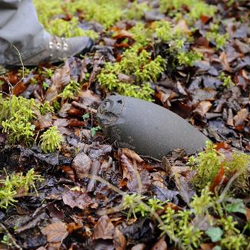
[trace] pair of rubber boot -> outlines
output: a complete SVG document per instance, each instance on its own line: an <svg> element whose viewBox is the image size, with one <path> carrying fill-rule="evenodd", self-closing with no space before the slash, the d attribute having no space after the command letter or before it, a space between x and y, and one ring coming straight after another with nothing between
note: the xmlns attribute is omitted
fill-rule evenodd
<svg viewBox="0 0 250 250"><path fill-rule="evenodd" d="M55 37L46 32L43 26L39 23L36 10L31 0L0 0L0 65L20 65L20 54L25 66L32 66L44 62L57 62L63 60L63 59L89 50L93 44L93 41L88 37L77 37L64 39L64 38Z"/></svg>

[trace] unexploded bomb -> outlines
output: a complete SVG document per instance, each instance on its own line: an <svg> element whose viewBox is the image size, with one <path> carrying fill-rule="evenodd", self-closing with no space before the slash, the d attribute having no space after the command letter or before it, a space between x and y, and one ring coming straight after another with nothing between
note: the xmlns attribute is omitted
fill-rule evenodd
<svg viewBox="0 0 250 250"><path fill-rule="evenodd" d="M160 159L169 152L177 148L183 148L188 154L192 154L200 150L205 146L205 142L209 139L186 121L174 113L156 104L134 98L117 95L113 95L106 98L100 105L98 109L97 116L99 123L103 130L105 135L109 138L111 142L116 142L119 147L126 147L134 150L141 155L153 157L157 159Z"/></svg>

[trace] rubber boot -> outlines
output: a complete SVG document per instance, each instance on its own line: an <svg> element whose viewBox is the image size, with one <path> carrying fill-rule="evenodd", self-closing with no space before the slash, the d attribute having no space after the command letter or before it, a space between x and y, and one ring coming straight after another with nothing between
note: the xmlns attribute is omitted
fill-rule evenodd
<svg viewBox="0 0 250 250"><path fill-rule="evenodd" d="M98 121L104 132L111 142L115 142L118 146L132 149L142 155L160 159L174 149L181 148L185 150L187 154L192 154L203 149L208 138L186 121L174 113L160 106L153 103L134 98L117 95L106 98L99 106L97 114Z"/></svg>
<svg viewBox="0 0 250 250"><path fill-rule="evenodd" d="M36 10L31 0L0 0L0 65L21 65L19 53L20 52L23 62L25 66L34 66L44 62L57 62L63 60L63 59L89 50L93 44L93 42L89 37L60 38L51 36L38 21Z"/></svg>

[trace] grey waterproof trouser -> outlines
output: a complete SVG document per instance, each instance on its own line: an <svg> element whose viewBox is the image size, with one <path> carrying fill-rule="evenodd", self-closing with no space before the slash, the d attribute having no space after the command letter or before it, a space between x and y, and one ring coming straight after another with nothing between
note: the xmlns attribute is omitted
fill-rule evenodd
<svg viewBox="0 0 250 250"><path fill-rule="evenodd" d="M13 48L13 44L17 48L21 55L23 60L33 55L40 53L44 48L44 44L49 40L50 36L39 22L35 8L31 0L0 0L0 65L10 64L10 62L20 62L18 52Z"/></svg>

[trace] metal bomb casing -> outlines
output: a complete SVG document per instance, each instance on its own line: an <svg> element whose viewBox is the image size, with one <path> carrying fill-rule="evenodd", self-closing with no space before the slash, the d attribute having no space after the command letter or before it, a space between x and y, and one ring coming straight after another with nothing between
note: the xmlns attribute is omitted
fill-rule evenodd
<svg viewBox="0 0 250 250"><path fill-rule="evenodd" d="M170 111L160 106L153 103L134 98L117 95L113 95L106 98L100 105L97 112L97 116L99 123L103 130L105 135L109 138L111 142L116 142L119 147L124 147L132 149L141 155L153 157L157 159L161 159L165 155L172 150L179 148L183 148L189 155L205 148L205 142L209 139L181 117Z"/></svg>

